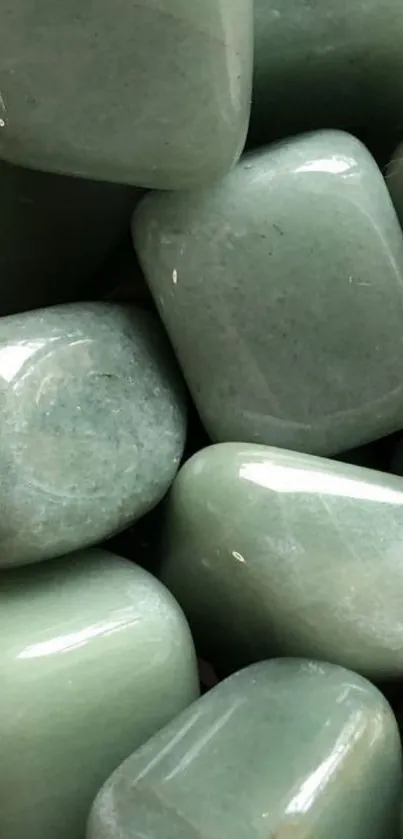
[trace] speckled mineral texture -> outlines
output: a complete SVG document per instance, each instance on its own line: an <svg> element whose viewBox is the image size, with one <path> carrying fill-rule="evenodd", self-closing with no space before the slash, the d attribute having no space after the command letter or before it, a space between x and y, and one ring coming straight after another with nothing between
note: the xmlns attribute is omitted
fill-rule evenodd
<svg viewBox="0 0 403 839"><path fill-rule="evenodd" d="M178 194L151 194L138 204L133 225L135 247L205 428L212 440L257 442L319 454L339 454L403 427L403 384L401 366L403 347L403 235L381 172L364 146L352 136L335 130L298 136L243 158L236 169L212 188Z"/></svg>
<svg viewBox="0 0 403 839"><path fill-rule="evenodd" d="M122 764L103 787L96 800L89 822L87 839L217 839L338 839L397 839L402 785L401 749L396 722L387 702L374 686L357 675L335 666L308 661L278 660L252 666L226 680L177 717Z"/></svg>
<svg viewBox="0 0 403 839"><path fill-rule="evenodd" d="M300 656L318 658L346 666L377 681L403 677L403 482L395 476L303 454L256 445L230 443L213 446L199 452L183 466L174 482L167 502L160 575L183 607L189 621L201 655L231 670L276 655Z"/></svg>
<svg viewBox="0 0 403 839"><path fill-rule="evenodd" d="M242 151L248 126L251 94L253 35L253 0L115 0L97 0L96 5L86 0L74 0L67 6L47 0L0 0L0 156L9 161L41 169L156 188L181 188L211 180L227 172Z"/></svg>
<svg viewBox="0 0 403 839"><path fill-rule="evenodd" d="M123 528L152 508L168 489L179 463L184 446L186 421L181 382L177 375L167 342L154 315L134 308L111 304L93 303L60 306L0 319L0 502L2 513L0 528L0 566L22 564L53 557L102 539Z"/></svg>

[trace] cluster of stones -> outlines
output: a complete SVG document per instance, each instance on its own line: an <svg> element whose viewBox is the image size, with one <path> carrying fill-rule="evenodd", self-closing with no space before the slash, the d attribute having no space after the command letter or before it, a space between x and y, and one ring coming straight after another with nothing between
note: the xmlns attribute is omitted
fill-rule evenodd
<svg viewBox="0 0 403 839"><path fill-rule="evenodd" d="M397 0L162 0L82 0L58 5L48 0L0 0L0 610L0 838L14 839L403 839L399 684L403 682L403 126L403 12Z"/></svg>

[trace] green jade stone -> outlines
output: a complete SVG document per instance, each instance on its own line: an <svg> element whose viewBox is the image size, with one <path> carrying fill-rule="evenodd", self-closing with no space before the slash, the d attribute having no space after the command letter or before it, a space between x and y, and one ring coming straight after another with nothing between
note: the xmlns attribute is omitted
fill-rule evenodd
<svg viewBox="0 0 403 839"><path fill-rule="evenodd" d="M180 609L168 591L146 571L125 560L99 549L71 555L61 560L2 573L0 583L0 664L1 674L0 713L1 766L0 771L0 836L7 839L84 839L86 819L93 799L101 785L122 760L198 697L197 666L190 632Z"/></svg>
<svg viewBox="0 0 403 839"><path fill-rule="evenodd" d="M232 676L187 709L122 764L99 792L90 816L87 839L270 839L397 839L402 781L400 740L397 725L389 705L375 687L361 677L339 667L308 661L280 659L255 665Z"/></svg>
<svg viewBox="0 0 403 839"><path fill-rule="evenodd" d="M184 188L213 180L228 171L242 151L249 122L253 60L253 0L121 0L95 0L74 0L67 5L49 0L0 0L0 158L26 166L73 175L163 189Z"/></svg>
<svg viewBox="0 0 403 839"><path fill-rule="evenodd" d="M168 497L162 541L161 577L183 607L202 656L230 670L276 655L298 656L322 659L353 669L376 681L403 677L403 481L395 476L303 454L256 445L227 443L209 447L195 455L181 468Z"/></svg>
<svg viewBox="0 0 403 839"><path fill-rule="evenodd" d="M403 385L401 367L403 348L403 235L381 172L364 146L352 136L338 131L325 131L296 137L244 157L232 173L211 188L179 194L151 194L140 201L133 220L134 243L147 279L206 430L213 442L244 441L327 455L354 448L403 427Z"/></svg>
<svg viewBox="0 0 403 839"><path fill-rule="evenodd" d="M336 126L358 131L377 125L380 131L402 126L403 72L403 15L400 0L353 0L349 3L332 0L254 0L254 69L251 132L253 140L267 141L306 130Z"/></svg>
<svg viewBox="0 0 403 839"><path fill-rule="evenodd" d="M70 301L86 295L91 276L101 268L110 251L115 248L125 233L132 211L142 192L123 186L60 176L21 168L0 161L0 316Z"/></svg>
<svg viewBox="0 0 403 839"><path fill-rule="evenodd" d="M104 303L64 305L0 319L0 502L2 513L0 533L0 567L29 563L58 556L99 541L126 527L156 505L168 489L179 465L185 443L186 417L182 388L166 339L154 314L133 307Z"/></svg>

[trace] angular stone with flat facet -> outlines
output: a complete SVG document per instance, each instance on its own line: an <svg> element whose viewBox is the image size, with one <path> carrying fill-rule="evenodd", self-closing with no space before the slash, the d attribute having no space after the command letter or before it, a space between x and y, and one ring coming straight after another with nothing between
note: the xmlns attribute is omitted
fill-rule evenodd
<svg viewBox="0 0 403 839"><path fill-rule="evenodd" d="M364 146L356 138L339 131L324 131L292 138L244 157L232 173L211 188L179 194L150 194L140 203L134 217L134 242L154 298L164 321L205 428L214 442L245 441L328 455L354 448L403 427L403 393L400 358L403 352L403 235L381 172Z"/></svg>

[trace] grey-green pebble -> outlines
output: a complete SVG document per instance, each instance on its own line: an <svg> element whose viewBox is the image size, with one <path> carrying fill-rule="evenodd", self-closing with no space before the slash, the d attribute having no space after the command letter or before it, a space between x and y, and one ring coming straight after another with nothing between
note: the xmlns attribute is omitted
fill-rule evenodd
<svg viewBox="0 0 403 839"><path fill-rule="evenodd" d="M116 247L128 226L130 217L141 192L122 186L42 173L0 162L0 315L7 315L30 309L71 301L85 294L91 277L102 265L110 250Z"/></svg>
<svg viewBox="0 0 403 839"><path fill-rule="evenodd" d="M154 506L168 489L179 464L185 441L186 418L182 389L166 340L154 315L139 309L111 304L91 303L60 306L4 318L0 322L0 502L2 513L0 532L0 567L28 563L57 556L100 540L123 528Z"/></svg>
<svg viewBox="0 0 403 839"><path fill-rule="evenodd" d="M121 761L198 697L198 678L195 654L189 630L181 611L168 591L146 571L110 553L98 549L76 553L63 559L2 573L0 581L0 668L1 672L0 717L1 760L0 769L0 836L6 839L83 839L88 811L100 786Z"/></svg>
<svg viewBox="0 0 403 839"><path fill-rule="evenodd" d="M0 0L0 157L15 163L46 170L155 188L182 188L212 180L228 170L242 152L249 121L253 57L253 0L115 0L97 0L96 5L86 0L75 0L67 6L47 0Z"/></svg>
<svg viewBox="0 0 403 839"><path fill-rule="evenodd" d="M230 669L276 655L292 655L318 658L346 666L376 680L403 677L403 481L398 477L320 458L257 445L227 443L203 449L182 467L173 485L168 500L163 538L161 577L183 606L202 655Z"/></svg>
<svg viewBox="0 0 403 839"><path fill-rule="evenodd" d="M403 351L403 236L381 172L364 146L352 136L335 130L299 136L243 158L235 170L212 188L178 194L152 194L139 203L133 222L134 242L152 292L166 326L205 428L214 442L245 440L320 454L337 454L403 427L403 389L400 358Z"/></svg>
<svg viewBox="0 0 403 839"><path fill-rule="evenodd" d="M231 677L190 707L123 763L100 791L90 817L87 839L240 839L338 839L397 839L402 781L401 748L396 722L386 700L369 682L344 669L311 661L278 660L257 664Z"/></svg>
<svg viewBox="0 0 403 839"><path fill-rule="evenodd" d="M400 0L365 0L346 2L334 0L254 0L255 44L252 119L252 134L254 138L267 140L306 130L335 126L359 130L376 124L381 132L402 124L403 68L403 14Z"/></svg>

